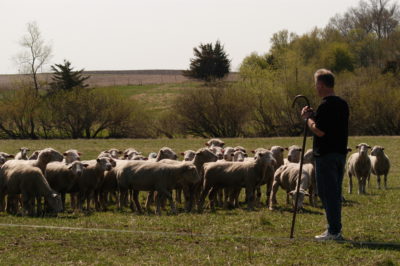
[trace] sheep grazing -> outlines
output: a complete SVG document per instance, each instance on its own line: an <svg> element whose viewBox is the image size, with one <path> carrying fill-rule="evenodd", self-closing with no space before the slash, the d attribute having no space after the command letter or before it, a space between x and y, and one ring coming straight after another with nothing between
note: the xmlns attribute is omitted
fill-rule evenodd
<svg viewBox="0 0 400 266"><path fill-rule="evenodd" d="M359 184L358 193L361 194L365 194L366 182L371 172L371 161L368 155L368 151L371 147L364 143L360 143L362 144L357 145L358 152L351 155L347 162L347 173L349 177L349 192L351 195L353 186L352 180L352 176L356 176L358 180L358 186Z"/></svg>
<svg viewBox="0 0 400 266"><path fill-rule="evenodd" d="M28 160L27 152L31 150L30 149L25 147L21 147L23 148L20 148L18 153L15 156L15 160Z"/></svg>
<svg viewBox="0 0 400 266"><path fill-rule="evenodd" d="M298 198L298 209L301 209L303 205L304 197L309 195L308 191L311 185L311 177L307 168L312 165L308 164L303 165L303 168L300 183L300 187L299 194L296 193L296 190L299 179L299 163L288 163L279 167L275 172L271 195L270 196L269 209L272 211L277 203L276 194L279 188L280 187L286 191L287 195L287 204L289 204L289 195L291 195L293 200L292 202L294 208L296 196Z"/></svg>
<svg viewBox="0 0 400 266"><path fill-rule="evenodd" d="M8 194L7 211L16 215L17 209L18 211L17 204L18 195L21 194L23 201L23 208L27 211L30 216L34 216L34 208L35 198L38 198L37 215L42 214L41 197L45 197L45 199L51 209L56 212L60 212L62 208L61 198L55 191L51 189L48 183L40 169L28 164L18 164L11 168L5 171L2 167L0 171L0 188L1 208L4 212L5 204L4 197Z"/></svg>
<svg viewBox="0 0 400 266"><path fill-rule="evenodd" d="M29 160L36 160L37 159L39 154L41 150L35 150L36 151L32 152L31 156L27 159Z"/></svg>
<svg viewBox="0 0 400 266"><path fill-rule="evenodd" d="M372 149L369 157L371 161L371 171L373 174L377 176L377 181L378 189L381 189L381 180L380 176L383 175L384 177L384 188L387 189L387 176L389 172L390 168L390 161L388 157L384 152L384 148L380 146L374 146ZM368 183L369 181L369 175L368 177Z"/></svg>
<svg viewBox="0 0 400 266"><path fill-rule="evenodd" d="M192 150L187 150L181 153L181 154L184 158L183 157L183 161L192 161L194 159L196 152Z"/></svg>
<svg viewBox="0 0 400 266"><path fill-rule="evenodd" d="M62 206L62 210L65 211L65 195L70 192L73 187L76 183L78 178L83 174L84 168L88 166L88 164L85 164L79 161L75 161L67 165L63 162L52 162L47 165L45 173L45 177L49 184L52 189L61 194Z"/></svg>
<svg viewBox="0 0 400 266"><path fill-rule="evenodd" d="M74 149L70 149L63 153L64 157L65 157L63 161L64 161L65 164L70 164L75 161L80 161L80 156L82 155L81 153Z"/></svg>
<svg viewBox="0 0 400 266"><path fill-rule="evenodd" d="M300 162L300 160L302 148L296 145L293 145L284 149L288 150L288 153L287 162L296 163Z"/></svg>
<svg viewBox="0 0 400 266"><path fill-rule="evenodd" d="M177 213L176 208L170 192L173 189L179 184L183 185L188 183L191 184L198 182L200 178L194 165L184 163L176 164L178 165L154 162L150 162L146 163L126 164L117 174L119 188L130 189L134 191L133 199L137 209L140 213L142 210L138 198L138 191L157 191L157 205L156 214L161 214L161 202L163 197L166 197L170 203L172 212Z"/></svg>
<svg viewBox="0 0 400 266"><path fill-rule="evenodd" d="M13 158L14 158L14 155L10 155L10 154L4 152L0 152L0 168L8 159Z"/></svg>
<svg viewBox="0 0 400 266"><path fill-rule="evenodd" d="M202 211L205 199L209 193L210 205L212 211L215 211L215 195L219 188L233 188L235 192L239 190L244 186L246 190L246 194L249 211L254 208L254 191L258 184L262 182L264 171L268 166L276 163L272 155L269 151L257 152L254 160L242 162L234 162L218 161L204 164L204 187L200 199L198 209L200 213ZM234 195L229 199L233 200L235 197ZM233 205L232 201L229 205Z"/></svg>
<svg viewBox="0 0 400 266"><path fill-rule="evenodd" d="M215 146L223 148L222 147L226 144L223 141L217 138L213 138L211 139L204 144L209 147Z"/></svg>

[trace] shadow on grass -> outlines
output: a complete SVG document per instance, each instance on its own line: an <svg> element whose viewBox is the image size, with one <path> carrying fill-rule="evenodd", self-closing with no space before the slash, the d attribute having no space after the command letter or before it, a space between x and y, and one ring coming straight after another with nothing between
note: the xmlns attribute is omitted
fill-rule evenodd
<svg viewBox="0 0 400 266"><path fill-rule="evenodd" d="M299 211L298 210L298 214L308 214L321 215L325 214L323 212L311 210L303 208ZM287 207L277 206L276 208L275 206L275 211L284 212L288 212L293 213L293 208L291 207Z"/></svg>
<svg viewBox="0 0 400 266"><path fill-rule="evenodd" d="M344 240L342 241L338 241L339 243L346 244L347 247L352 248L366 249L383 250L391 250L400 251L400 242L377 242L369 241L371 242L358 241L348 240Z"/></svg>
<svg viewBox="0 0 400 266"><path fill-rule="evenodd" d="M359 202L357 201L352 200L348 200L344 199L342 203L342 206L346 206L351 207L355 205L359 205Z"/></svg>

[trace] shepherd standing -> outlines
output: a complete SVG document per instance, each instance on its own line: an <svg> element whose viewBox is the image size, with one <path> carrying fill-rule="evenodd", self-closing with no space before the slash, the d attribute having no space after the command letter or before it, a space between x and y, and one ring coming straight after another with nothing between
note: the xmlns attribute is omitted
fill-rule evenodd
<svg viewBox="0 0 400 266"><path fill-rule="evenodd" d="M341 98L335 95L334 89L335 81L335 77L331 71L324 69L319 69L314 75L315 85L318 95L323 100L314 114L311 107L303 107L301 114L303 119L308 118L308 126L313 133L313 151L315 158L316 174L316 178L319 196L325 210L328 225L326 231L320 235L315 236L315 240L343 240L341 232L342 228L341 219L342 195L342 184L347 150L348 136L348 128L349 110L347 102Z"/></svg>

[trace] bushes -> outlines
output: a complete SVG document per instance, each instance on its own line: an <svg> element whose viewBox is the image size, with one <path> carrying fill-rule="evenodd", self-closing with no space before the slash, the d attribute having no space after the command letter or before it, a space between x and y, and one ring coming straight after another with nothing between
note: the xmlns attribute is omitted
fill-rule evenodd
<svg viewBox="0 0 400 266"><path fill-rule="evenodd" d="M97 89L75 88L69 91L61 91L54 93L41 96L36 96L33 89L27 88L22 88L12 91L4 92L2 95L0 109L0 129L3 133L3 137L12 138L34 138L38 137L51 138L66 138L125 137L143 137L147 136L149 131L147 126L148 120L142 108L131 100L124 98L118 91L111 89Z"/></svg>

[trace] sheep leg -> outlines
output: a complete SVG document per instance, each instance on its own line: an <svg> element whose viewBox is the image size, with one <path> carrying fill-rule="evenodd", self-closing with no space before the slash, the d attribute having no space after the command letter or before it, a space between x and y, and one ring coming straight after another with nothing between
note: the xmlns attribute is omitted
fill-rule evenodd
<svg viewBox="0 0 400 266"><path fill-rule="evenodd" d="M381 189L381 180L380 175L377 175L377 181L378 189Z"/></svg>
<svg viewBox="0 0 400 266"><path fill-rule="evenodd" d="M150 205L151 207L151 205L154 201L154 191L149 191L146 201L145 206L147 211L150 212L151 210ZM158 197L158 195L155 196Z"/></svg>
<svg viewBox="0 0 400 266"><path fill-rule="evenodd" d="M240 207L239 204L239 198L241 191L242 188L240 187L234 190L234 206L235 208L239 208Z"/></svg>
<svg viewBox="0 0 400 266"><path fill-rule="evenodd" d="M65 209L65 201L66 193L64 192L61 193L62 206L62 210L64 213Z"/></svg>
<svg viewBox="0 0 400 266"><path fill-rule="evenodd" d="M387 188L387 174L384 174L384 187L386 191Z"/></svg>
<svg viewBox="0 0 400 266"><path fill-rule="evenodd" d="M177 211L175 203L173 199L171 191L169 191L165 189L161 189L160 188L159 193L163 194L163 197L167 199L168 199L168 200L170 204L171 210L173 214L177 214Z"/></svg>
<svg viewBox="0 0 400 266"><path fill-rule="evenodd" d="M261 207L261 197L262 195L261 190L261 186L257 186L256 191L256 205L258 208Z"/></svg>
<svg viewBox="0 0 400 266"><path fill-rule="evenodd" d="M37 209L36 214L37 216L41 216L43 214L42 205L41 197L39 196L36 197L37 205Z"/></svg>
<svg viewBox="0 0 400 266"><path fill-rule="evenodd" d="M279 188L279 183L275 181L274 182L272 188L271 194L270 197L269 206L269 210L273 210L275 205L277 204L276 195L277 192Z"/></svg>
<svg viewBox="0 0 400 266"><path fill-rule="evenodd" d="M353 186L352 178L352 174L348 173L349 181L349 191L348 189L349 194L352 194Z"/></svg>
<svg viewBox="0 0 400 266"><path fill-rule="evenodd" d="M182 203L182 193L183 189L180 187L179 187L175 189L176 202L180 204Z"/></svg>
<svg viewBox="0 0 400 266"><path fill-rule="evenodd" d="M203 211L203 207L204 205L205 199L209 193L211 188L212 187L207 184L206 183L201 194L200 198L198 202L198 212L202 212Z"/></svg>
<svg viewBox="0 0 400 266"><path fill-rule="evenodd" d="M3 212L5 211L6 203L5 205L6 200L5 202L6 197L5 199L5 194L2 190L0 193L0 211Z"/></svg>
<svg viewBox="0 0 400 266"><path fill-rule="evenodd" d="M140 204L138 196L139 196L139 191L137 190L133 190L133 199L136 206L136 208L138 212L138 213L142 213L143 212Z"/></svg>
<svg viewBox="0 0 400 266"><path fill-rule="evenodd" d="M255 189L251 187L247 186L246 189L247 206L247 210L250 211L250 210L254 210L255 197L254 196Z"/></svg>
<svg viewBox="0 0 400 266"><path fill-rule="evenodd" d="M217 193L216 197L217 196L216 198L218 207L223 207L223 197L224 199L223 193L223 189L219 189L215 192Z"/></svg>
<svg viewBox="0 0 400 266"><path fill-rule="evenodd" d="M228 202L230 199L231 194L233 193L233 189L228 188L224 188L223 191L224 196L223 205L224 209L227 209L229 206Z"/></svg>
<svg viewBox="0 0 400 266"><path fill-rule="evenodd" d="M210 192L209 194L210 208L212 212L213 212L217 211L215 209L215 202L217 197L218 191L219 189L215 187L212 187Z"/></svg>

